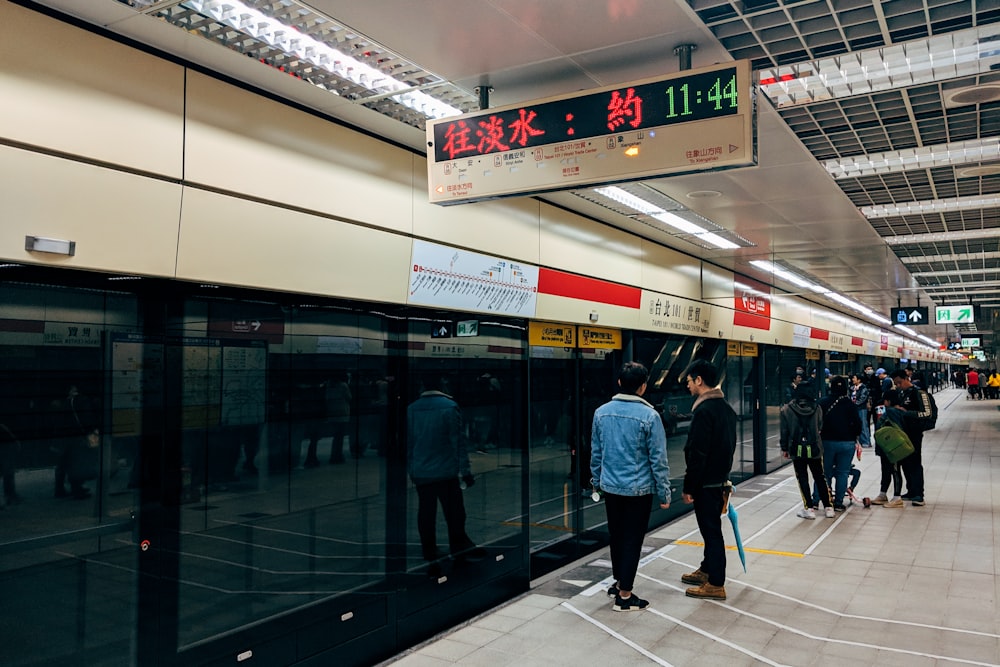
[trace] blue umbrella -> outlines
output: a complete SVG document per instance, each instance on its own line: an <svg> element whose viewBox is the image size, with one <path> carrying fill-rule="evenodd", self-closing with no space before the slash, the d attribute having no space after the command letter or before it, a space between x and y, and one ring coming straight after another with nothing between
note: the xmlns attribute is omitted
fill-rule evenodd
<svg viewBox="0 0 1000 667"><path fill-rule="evenodd" d="M738 517L737 512L733 504L729 501L728 506L727 514L732 525L738 553L745 573L746 571L746 559L738 524Z"/></svg>

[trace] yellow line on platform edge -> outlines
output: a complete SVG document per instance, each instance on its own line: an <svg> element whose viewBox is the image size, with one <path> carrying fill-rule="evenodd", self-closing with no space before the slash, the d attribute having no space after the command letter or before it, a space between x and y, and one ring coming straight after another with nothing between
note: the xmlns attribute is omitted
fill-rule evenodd
<svg viewBox="0 0 1000 667"><path fill-rule="evenodd" d="M749 552L798 558L804 558L804 554L799 553L778 551L752 548L745 548L744 551ZM676 544L692 546L704 546L704 543L684 540L676 540L672 543ZM725 549L732 550L736 550L736 547L727 545Z"/></svg>

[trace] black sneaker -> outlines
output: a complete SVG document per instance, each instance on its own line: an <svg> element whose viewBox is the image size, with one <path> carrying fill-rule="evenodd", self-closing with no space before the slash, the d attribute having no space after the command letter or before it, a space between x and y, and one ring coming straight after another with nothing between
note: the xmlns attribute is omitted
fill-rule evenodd
<svg viewBox="0 0 1000 667"><path fill-rule="evenodd" d="M640 598L634 593L627 598L622 598L619 594L615 596L615 600L612 609L617 612L638 611L645 609L649 604L649 602Z"/></svg>
<svg viewBox="0 0 1000 667"><path fill-rule="evenodd" d="M912 496L910 499L913 506L925 506L925 501L922 496Z"/></svg>
<svg viewBox="0 0 1000 667"><path fill-rule="evenodd" d="M616 582L608 588L607 593L608 597L617 597L620 591L618 587L618 583Z"/></svg>

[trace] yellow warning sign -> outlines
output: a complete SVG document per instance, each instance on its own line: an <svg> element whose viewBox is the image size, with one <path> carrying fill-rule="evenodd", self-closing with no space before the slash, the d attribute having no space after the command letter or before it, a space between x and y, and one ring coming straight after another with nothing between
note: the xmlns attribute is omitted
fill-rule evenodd
<svg viewBox="0 0 1000 667"><path fill-rule="evenodd" d="M576 347L576 326L569 324L560 324L541 322L529 322L529 344L533 346L552 347Z"/></svg>
<svg viewBox="0 0 1000 667"><path fill-rule="evenodd" d="M587 326L579 326L579 347L593 349L621 349L622 345L622 340L621 331L617 329L602 328Z"/></svg>

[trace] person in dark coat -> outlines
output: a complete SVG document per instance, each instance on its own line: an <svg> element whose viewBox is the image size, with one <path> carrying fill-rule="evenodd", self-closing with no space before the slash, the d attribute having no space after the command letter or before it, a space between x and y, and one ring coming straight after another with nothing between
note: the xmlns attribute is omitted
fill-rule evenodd
<svg viewBox="0 0 1000 667"><path fill-rule="evenodd" d="M719 386L720 378L716 367L706 360L697 360L688 367L683 376L691 395L695 397L687 441L684 448L686 467L682 498L685 504L693 503L697 522L704 542L703 558L698 569L681 577L681 582L694 585L685 591L688 597L725 600L726 558L721 519L721 513L731 489L729 478L736 447L736 415Z"/></svg>

